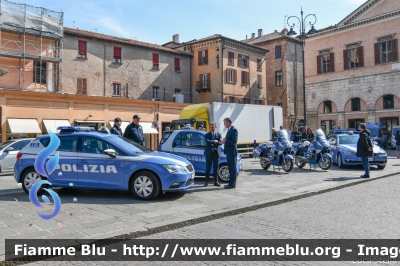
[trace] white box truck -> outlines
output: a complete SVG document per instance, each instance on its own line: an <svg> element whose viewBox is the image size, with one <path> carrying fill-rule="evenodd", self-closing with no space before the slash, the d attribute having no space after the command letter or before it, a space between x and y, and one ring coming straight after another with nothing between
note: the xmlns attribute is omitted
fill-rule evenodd
<svg viewBox="0 0 400 266"><path fill-rule="evenodd" d="M227 117L231 118L234 126L238 129L239 134L238 139L238 149L240 154L252 155L254 144L259 144L271 140L271 129L275 127L278 131L283 122L283 115L282 108L278 106L257 105L247 104L225 103L216 102L218 103L206 103L190 105L182 109L179 120L173 120L171 125L173 129L178 129L181 124L185 126L189 124L196 129L201 124L209 131L210 122L215 122L217 125L217 131L221 133L224 138L228 129L224 128L223 119Z"/></svg>

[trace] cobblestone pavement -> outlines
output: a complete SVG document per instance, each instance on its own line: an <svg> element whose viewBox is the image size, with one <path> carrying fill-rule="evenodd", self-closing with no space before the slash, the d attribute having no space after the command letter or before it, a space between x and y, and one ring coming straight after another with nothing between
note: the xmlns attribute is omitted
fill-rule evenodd
<svg viewBox="0 0 400 266"><path fill-rule="evenodd" d="M261 169L257 159L244 159L244 172L240 175L236 189L227 191L213 186L206 188L202 187L203 179L198 179L194 188L185 193L168 193L151 202L144 202L133 199L129 193L122 192L61 189L55 189L60 196L63 203L62 213L53 221L42 221L36 216L27 196L16 184L11 176L0 176L2 183L0 190L0 235L2 240L0 244L0 260L4 260L4 238L94 238L99 239L139 231L144 231L161 226L228 211L321 190L349 183L360 182L359 176L362 172L362 168L350 168L342 170L334 166L328 171L293 168L293 172L289 173ZM267 225L263 230L259 228L253 238L319 238L320 230L332 225L342 224L342 220L349 214L347 208L353 205L363 207L362 201L353 201L355 196L350 192L351 204L331 204L335 206L341 206L346 213L345 217L323 219L329 212L325 212L315 222L324 221L315 226L299 229L308 224L302 211L298 214L292 210L281 227L269 228L270 222L282 223L282 217L269 214L269 219L263 218L259 225ZM273 210L283 210L287 207L311 200L314 204L308 207L308 211L319 211L317 198L354 189L350 187L337 191L263 209L259 211L239 215L241 222L236 223L240 229L221 230L220 223L228 218L211 221L207 227L212 232L211 237L225 237L235 238L235 234L241 230L247 234L254 234L250 229L254 213L269 213ZM391 156L385 169L371 171L372 176L377 177L399 172L400 161ZM192 233L207 239L207 233L191 229L183 228L173 237L196 237ZM394 179L389 177L353 187L357 188ZM286 221L295 221L295 228L287 227ZM336 227L332 232L339 233L347 230L345 226L338 231ZM377 207L370 205L370 214L374 214ZM359 221L353 220L360 230L364 230ZM375 223L381 225L386 220L377 219ZM194 228L202 228L204 224L193 225ZM288 233L290 228L292 234L282 235L283 231ZM380 230L390 227L385 224ZM79 199L73 203L73 197ZM349 233L356 233L354 229ZM354 237L348 234L347 238Z"/></svg>
<svg viewBox="0 0 400 266"><path fill-rule="evenodd" d="M399 237L398 229L400 225L400 207L398 203L400 199L400 175L394 176L310 197L238 215L198 224L179 229L156 234L142 238L155 239L283 239L287 238L302 239L332 239L336 238L343 239L395 239ZM249 262L245 265L350 265L354 262ZM176 262L180 265L243 265L243 262ZM150 262L146 263L122 262L115 262L111 265L170 265L172 262ZM75 262L68 265L109 265L105 262ZM65 265L61 262L41 262L28 265Z"/></svg>

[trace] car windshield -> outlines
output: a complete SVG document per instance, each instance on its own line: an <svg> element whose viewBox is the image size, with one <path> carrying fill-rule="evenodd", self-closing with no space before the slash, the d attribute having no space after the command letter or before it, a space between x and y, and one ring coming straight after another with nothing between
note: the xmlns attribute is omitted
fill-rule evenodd
<svg viewBox="0 0 400 266"><path fill-rule="evenodd" d="M0 150L4 149L6 147L11 144L15 142L16 141L10 140L12 141L7 141L0 144Z"/></svg>
<svg viewBox="0 0 400 266"><path fill-rule="evenodd" d="M371 136L378 136L379 130L378 128L366 128L371 132Z"/></svg>
<svg viewBox="0 0 400 266"><path fill-rule="evenodd" d="M326 135L325 134L321 129L317 129L315 132L315 136L323 139L326 139Z"/></svg>
<svg viewBox="0 0 400 266"><path fill-rule="evenodd" d="M107 140L119 146L132 153L137 153L150 152L153 151L129 139L122 137L121 137L114 135L110 135L105 137Z"/></svg>
<svg viewBox="0 0 400 266"><path fill-rule="evenodd" d="M359 135L355 135L357 136L339 136L339 144L357 144L359 137Z"/></svg>
<svg viewBox="0 0 400 266"><path fill-rule="evenodd" d="M392 136L395 136L397 131L400 130L400 127L394 127L392 130Z"/></svg>

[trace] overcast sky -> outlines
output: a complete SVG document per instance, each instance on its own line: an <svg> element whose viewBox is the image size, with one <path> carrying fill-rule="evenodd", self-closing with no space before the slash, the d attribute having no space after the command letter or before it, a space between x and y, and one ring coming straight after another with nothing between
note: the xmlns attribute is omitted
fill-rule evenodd
<svg viewBox="0 0 400 266"><path fill-rule="evenodd" d="M235 39L241 40L263 28L264 34L283 29L286 21L285 16L300 15L301 6L305 15L314 13L317 17L316 29L323 28L337 23L367 0L282 0L278 1L266 0L141 0L69 0L65 1L45 0L12 0L18 2L46 8L51 10L64 12L64 26L71 27L128 38L132 38L142 41L161 44L171 41L173 34L179 34L181 43L215 34L220 34Z"/></svg>

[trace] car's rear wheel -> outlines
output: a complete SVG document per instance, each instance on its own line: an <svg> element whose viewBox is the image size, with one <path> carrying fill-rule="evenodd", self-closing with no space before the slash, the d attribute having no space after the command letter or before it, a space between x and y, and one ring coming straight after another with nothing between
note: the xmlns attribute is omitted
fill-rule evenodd
<svg viewBox="0 0 400 266"><path fill-rule="evenodd" d="M142 171L140 172L135 174L133 178L131 180L131 190L134 196L142 200L151 200L158 196L160 192L161 188L160 182L156 175L151 172L147 171Z"/></svg>
<svg viewBox="0 0 400 266"><path fill-rule="evenodd" d="M43 180L47 180L48 179L40 175L35 171L34 167L28 167L23 173L21 178L22 188L28 195L30 190L34 184ZM44 185L38 190L38 194L42 194L44 192L43 188L49 187Z"/></svg>
<svg viewBox="0 0 400 266"><path fill-rule="evenodd" d="M338 153L337 158L337 163L339 168L344 168L344 163L343 165L342 157L340 153Z"/></svg>
<svg viewBox="0 0 400 266"><path fill-rule="evenodd" d="M224 183L228 183L230 179L230 176L228 166L227 164L222 164L219 166L218 173L218 177L220 181Z"/></svg>

